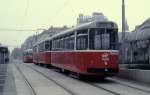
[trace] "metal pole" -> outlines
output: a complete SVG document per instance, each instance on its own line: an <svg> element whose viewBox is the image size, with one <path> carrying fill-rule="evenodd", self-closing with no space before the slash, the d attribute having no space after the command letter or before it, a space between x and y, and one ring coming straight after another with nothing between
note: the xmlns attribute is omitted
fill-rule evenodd
<svg viewBox="0 0 150 95"><path fill-rule="evenodd" d="M124 0L122 0L122 63L125 63L125 26L126 28L125 23L125 4Z"/></svg>
<svg viewBox="0 0 150 95"><path fill-rule="evenodd" d="M74 34L74 50L77 50L77 31L75 31Z"/></svg>
<svg viewBox="0 0 150 95"><path fill-rule="evenodd" d="M88 29L88 51L90 48L90 29Z"/></svg>

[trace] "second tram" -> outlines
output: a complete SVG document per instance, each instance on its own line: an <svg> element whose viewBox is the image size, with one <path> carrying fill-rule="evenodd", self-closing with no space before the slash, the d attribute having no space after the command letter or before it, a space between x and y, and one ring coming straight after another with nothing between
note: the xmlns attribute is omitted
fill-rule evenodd
<svg viewBox="0 0 150 95"><path fill-rule="evenodd" d="M28 49L24 51L23 54L23 62L26 63L32 63L33 61L33 50L32 49Z"/></svg>

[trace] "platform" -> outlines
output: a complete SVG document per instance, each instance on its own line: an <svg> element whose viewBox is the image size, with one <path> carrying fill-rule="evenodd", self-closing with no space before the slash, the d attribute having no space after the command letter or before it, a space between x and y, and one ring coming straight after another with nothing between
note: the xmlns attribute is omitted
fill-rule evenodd
<svg viewBox="0 0 150 95"><path fill-rule="evenodd" d="M13 73L11 65L13 64L0 64L0 95L17 95L15 85Z"/></svg>

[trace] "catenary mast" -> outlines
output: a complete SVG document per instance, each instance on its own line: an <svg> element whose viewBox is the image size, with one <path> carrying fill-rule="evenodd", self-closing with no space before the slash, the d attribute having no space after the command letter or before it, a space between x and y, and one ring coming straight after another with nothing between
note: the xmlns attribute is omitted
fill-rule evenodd
<svg viewBox="0 0 150 95"><path fill-rule="evenodd" d="M125 2L126 1L122 0L122 63L125 63L125 26L126 28L125 23Z"/></svg>

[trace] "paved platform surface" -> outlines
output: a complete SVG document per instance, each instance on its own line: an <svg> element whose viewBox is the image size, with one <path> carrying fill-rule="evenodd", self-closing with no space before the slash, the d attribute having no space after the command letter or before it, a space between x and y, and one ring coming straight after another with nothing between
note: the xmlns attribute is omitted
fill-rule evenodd
<svg viewBox="0 0 150 95"><path fill-rule="evenodd" d="M9 64L0 64L0 95L17 95L15 85L13 73L11 64L7 63Z"/></svg>

